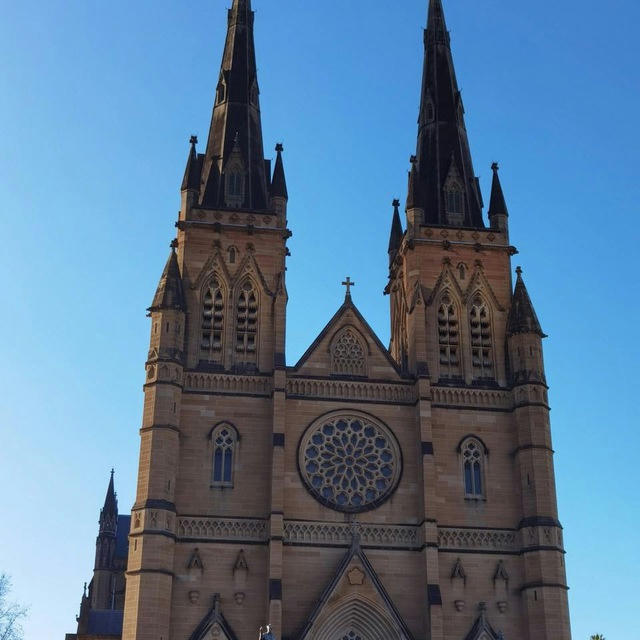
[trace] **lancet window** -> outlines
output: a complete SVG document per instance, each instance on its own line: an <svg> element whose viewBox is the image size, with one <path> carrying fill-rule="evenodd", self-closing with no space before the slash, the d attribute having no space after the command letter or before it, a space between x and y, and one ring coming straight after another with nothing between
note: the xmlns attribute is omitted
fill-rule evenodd
<svg viewBox="0 0 640 640"><path fill-rule="evenodd" d="M236 337L235 348L237 361L243 363L257 363L257 357L258 302L258 295L251 280L246 279L240 287L237 300L236 315Z"/></svg>
<svg viewBox="0 0 640 640"><path fill-rule="evenodd" d="M365 348L356 331L348 328L340 333L334 341L331 347L331 370L333 374L346 375L363 376L367 376Z"/></svg>
<svg viewBox="0 0 640 640"><path fill-rule="evenodd" d="M214 277L209 284L205 291L203 302L201 342L201 359L207 361L221 363L223 359L225 300L223 289L217 277Z"/></svg>
<svg viewBox="0 0 640 640"><path fill-rule="evenodd" d="M447 213L450 215L460 215L464 214L463 197L463 191L456 185L452 185L446 192L446 199Z"/></svg>
<svg viewBox="0 0 640 640"><path fill-rule="evenodd" d="M484 497L484 458L485 458L483 445L476 438L469 438L463 444L461 448L463 469L463 476L465 491L465 496L471 498L480 498Z"/></svg>
<svg viewBox="0 0 640 640"><path fill-rule="evenodd" d="M211 437L213 448L212 483L212 487L233 487L233 473L237 444L237 434L235 428L228 424L224 423L214 428Z"/></svg>
<svg viewBox="0 0 640 640"><path fill-rule="evenodd" d="M457 308L450 295L447 292L443 297L438 312L438 333L439 345L440 373L441 377L450 378L456 378L461 376L460 348L460 326Z"/></svg>
<svg viewBox="0 0 640 640"><path fill-rule="evenodd" d="M474 297L470 311L470 328L471 338L473 375L474 379L483 380L491 380L495 378L494 369L493 346L490 312L488 306L480 295Z"/></svg>

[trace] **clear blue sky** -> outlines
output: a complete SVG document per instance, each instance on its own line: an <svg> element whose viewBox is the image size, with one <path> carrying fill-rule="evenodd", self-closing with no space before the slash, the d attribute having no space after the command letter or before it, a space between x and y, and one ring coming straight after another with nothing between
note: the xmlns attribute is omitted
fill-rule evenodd
<svg viewBox="0 0 640 640"><path fill-rule="evenodd" d="M167 1L23 0L3 3L0 30L0 198L3 223L1 344L0 569L13 574L15 596L32 607L25 638L59 638L73 630L83 584L91 575L98 514L111 466L116 468L121 511L128 512L134 496L148 323L145 315L172 240L189 134L206 137L230 0ZM546 359L550 387L560 515L565 529L574 639L601 632L610 640L637 640L638 572L638 417L633 405L638 395L638 202L640 4L631 0L567 0L558 3L503 0L447 0L446 7L475 165L487 202L491 161L498 160L511 214L511 232L532 298L547 334ZM326 0L254 0L265 146L283 140L290 199L290 227L288 362L295 362L342 301L344 275L356 279L355 302L384 341L388 341L388 300L384 298L391 199L406 196L406 173L415 142L426 0Z"/></svg>

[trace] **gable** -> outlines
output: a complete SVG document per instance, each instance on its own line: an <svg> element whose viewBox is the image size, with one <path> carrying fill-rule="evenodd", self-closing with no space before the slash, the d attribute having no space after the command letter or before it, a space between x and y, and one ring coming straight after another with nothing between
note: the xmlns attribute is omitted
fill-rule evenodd
<svg viewBox="0 0 640 640"><path fill-rule="evenodd" d="M357 640L358 638L370 640L413 640L411 634L391 600L365 554L360 548L357 539L356 533L352 546L341 562L332 581L326 587L305 627L299 635L297 640Z"/></svg>
<svg viewBox="0 0 640 640"><path fill-rule="evenodd" d="M312 377L331 377L382 380L401 380L399 369L391 356L349 297L325 327L294 368L296 374Z"/></svg>

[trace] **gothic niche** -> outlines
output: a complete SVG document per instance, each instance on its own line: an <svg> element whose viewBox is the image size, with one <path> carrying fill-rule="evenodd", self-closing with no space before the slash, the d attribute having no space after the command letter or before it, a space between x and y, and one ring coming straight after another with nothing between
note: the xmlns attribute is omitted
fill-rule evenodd
<svg viewBox="0 0 640 640"><path fill-rule="evenodd" d="M233 570L234 596L235 601L239 606L244 602L247 578L248 574L248 565L243 550L240 550L236 559Z"/></svg>
<svg viewBox="0 0 640 640"><path fill-rule="evenodd" d="M303 482L314 498L329 508L342 512L357 513L375 508L387 500L397 486L401 471L401 453L395 437L387 427L364 414L346 414L334 413L324 417L312 424L302 438L298 454L299 469Z"/></svg>
<svg viewBox="0 0 640 640"><path fill-rule="evenodd" d="M334 339L330 348L331 362L331 373L339 375L367 376L366 350L363 342L355 330L348 327L338 333Z"/></svg>

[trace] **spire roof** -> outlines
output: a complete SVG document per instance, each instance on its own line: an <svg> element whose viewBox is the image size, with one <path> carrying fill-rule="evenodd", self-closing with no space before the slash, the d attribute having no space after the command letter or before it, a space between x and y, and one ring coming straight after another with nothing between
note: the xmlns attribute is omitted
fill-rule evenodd
<svg viewBox="0 0 640 640"><path fill-rule="evenodd" d="M399 210L400 200L394 199L392 203L394 210L392 220L388 250L390 262L392 262L401 244L403 235L402 223L401 222Z"/></svg>
<svg viewBox="0 0 640 640"><path fill-rule="evenodd" d="M256 210L268 209L266 164L264 158L254 38L254 17L250 0L234 0L232 7L228 12L228 27L202 172L203 188L201 195L201 204L206 207L221 208L227 206L225 199L226 176L231 170L243 176L242 184L243 192L240 208ZM240 153L233 153L235 141Z"/></svg>
<svg viewBox="0 0 640 640"><path fill-rule="evenodd" d="M407 208L423 208L426 224L445 225L454 224L483 229L482 210L482 198L473 167L464 120L464 109L456 78L444 12L441 0L430 0L427 26L424 37L425 50L416 158L410 177L410 187ZM449 212L445 191L459 191L462 197L452 199L458 210Z"/></svg>
<svg viewBox="0 0 640 640"><path fill-rule="evenodd" d="M182 279L178 263L176 251L177 241L174 240L171 244L171 252L162 274L151 306L148 310L152 312L164 309L172 309L185 310L186 307Z"/></svg>
<svg viewBox="0 0 640 640"><path fill-rule="evenodd" d="M112 468L110 476L110 480L108 486L104 504L102 511L104 515L117 515L117 498L115 493L114 484L114 471Z"/></svg>
<svg viewBox="0 0 640 640"><path fill-rule="evenodd" d="M277 153L270 193L272 197L280 197L288 199L288 195L282 155L284 148L282 144L278 143L275 148Z"/></svg>
<svg viewBox="0 0 640 640"><path fill-rule="evenodd" d="M494 162L491 167L493 174L492 186L489 211L488 214L490 219L496 215L503 215L508 216L508 211L498 173L499 167L498 163Z"/></svg>
<svg viewBox="0 0 640 640"><path fill-rule="evenodd" d="M197 136L191 136L190 141L190 149L181 188L182 191L187 190L195 190L199 191L200 183L201 163L196 150L196 145L198 141Z"/></svg>
<svg viewBox="0 0 640 640"><path fill-rule="evenodd" d="M546 336L543 332L530 298L522 277L522 270L519 266L516 270L517 274L517 279L513 296L512 303L507 323L507 336L525 333L532 333L544 338Z"/></svg>

